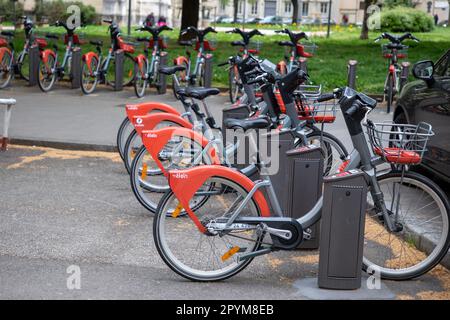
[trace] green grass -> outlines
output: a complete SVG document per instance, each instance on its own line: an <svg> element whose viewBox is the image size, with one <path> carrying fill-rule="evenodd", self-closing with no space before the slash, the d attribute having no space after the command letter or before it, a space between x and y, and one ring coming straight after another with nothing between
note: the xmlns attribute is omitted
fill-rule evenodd
<svg viewBox="0 0 450 320"><path fill-rule="evenodd" d="M311 39L319 46L315 56L308 60L308 70L314 83L323 85L326 90L330 90L338 86L346 85L346 71L348 59L358 60L357 75L357 89L372 94L382 94L383 86L387 71L387 62L381 55L380 45L373 42L380 32L370 33L370 40L359 40L360 29L356 27L350 27L344 28L335 26L329 39L316 36ZM408 60L412 63L426 59L437 60L450 46L450 33L448 28L437 28L431 33L418 33L414 35L423 41L419 43L411 42L406 43L410 46ZM274 43L279 40L286 39L286 35L275 35L273 36L255 37L261 44L260 57L269 59L273 62L277 62L284 58L284 49ZM239 35L220 33L207 36L216 40L217 49L213 52L215 64L226 61L228 57L236 53L236 49L230 45L230 41L239 39ZM78 31L89 39L103 39L106 47L110 45L106 26L88 26ZM169 38L169 62L178 55L184 54L184 47L177 45L178 30L163 33ZM226 69L214 66L213 86L227 87L228 77ZM22 33L18 33L15 42L16 48L21 48L23 41ZM43 32L51 32L64 33L60 28L48 28L38 29ZM95 49L89 45L83 45L83 53ZM313 27L313 31L326 31L325 26ZM136 32L133 27L132 36L145 36L145 33ZM142 52L144 47L138 46L136 52ZM61 50L64 45L60 45Z"/></svg>

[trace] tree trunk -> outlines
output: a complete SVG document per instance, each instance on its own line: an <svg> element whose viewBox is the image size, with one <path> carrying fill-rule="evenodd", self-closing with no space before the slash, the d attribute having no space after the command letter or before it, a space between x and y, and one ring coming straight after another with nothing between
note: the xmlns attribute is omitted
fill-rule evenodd
<svg viewBox="0 0 450 320"><path fill-rule="evenodd" d="M448 0L449 7L448 8L448 14L447 27L450 27L450 0Z"/></svg>
<svg viewBox="0 0 450 320"><path fill-rule="evenodd" d="M199 13L199 0L183 0L182 3L182 10L181 27L180 31L190 26L192 26L197 27L199 18L198 19ZM180 33L179 40L183 40L188 39L190 38L190 34L182 37Z"/></svg>
<svg viewBox="0 0 450 320"><path fill-rule="evenodd" d="M239 4L239 0L233 0L233 22L236 23L237 19L238 8Z"/></svg>
<svg viewBox="0 0 450 320"><path fill-rule="evenodd" d="M298 23L298 19L299 7L298 0L290 0L292 1L293 9L292 24L296 24Z"/></svg>
<svg viewBox="0 0 450 320"><path fill-rule="evenodd" d="M372 4L372 0L364 0L364 14L363 18L361 34L360 35L360 39L365 40L369 39L368 38L368 31L369 33L368 24L368 14L367 10L370 5Z"/></svg>

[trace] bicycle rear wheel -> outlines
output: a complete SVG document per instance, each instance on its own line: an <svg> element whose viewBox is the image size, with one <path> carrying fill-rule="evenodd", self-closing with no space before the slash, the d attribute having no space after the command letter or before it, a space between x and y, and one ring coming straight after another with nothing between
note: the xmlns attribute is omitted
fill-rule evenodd
<svg viewBox="0 0 450 320"><path fill-rule="evenodd" d="M260 246L262 238L255 229L251 229L231 231L220 235L213 232L201 233L197 228L192 219L186 215L175 218L168 214L170 208L178 207L179 203L172 191L168 191L161 200L154 221L153 229L155 244L160 255L168 266L178 274L188 279L196 281L217 281L226 279L238 273L248 266L252 259L241 261L237 259L239 254L256 251ZM206 203L194 212L197 217L205 227L209 227L216 220L223 217L229 217L247 195L247 191L237 183L220 177L212 177L204 183L210 194ZM247 216L260 216L260 212L256 203L252 199L244 207L240 214ZM208 189L212 184L214 188ZM198 196L194 195L193 200Z"/></svg>
<svg viewBox="0 0 450 320"><path fill-rule="evenodd" d="M370 192L368 196L368 207L365 225L364 270L379 271L382 278L393 280L404 280L417 277L425 273L438 264L447 253L450 245L449 228L449 216L450 208L448 200L445 194L433 181L417 173L405 172L403 178L401 172L392 172L378 177L378 182L384 195L384 200L389 213L397 216L397 223L401 226L400 230L392 233L388 231L374 206Z"/></svg>

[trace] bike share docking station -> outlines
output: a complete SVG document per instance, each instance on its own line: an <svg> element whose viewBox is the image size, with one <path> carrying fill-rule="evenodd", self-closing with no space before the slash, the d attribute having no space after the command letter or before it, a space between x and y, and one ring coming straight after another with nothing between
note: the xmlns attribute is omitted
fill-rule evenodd
<svg viewBox="0 0 450 320"><path fill-rule="evenodd" d="M79 47L74 47L72 51L72 55L70 72L71 88L73 89L77 89L81 87L81 48Z"/></svg>
<svg viewBox="0 0 450 320"><path fill-rule="evenodd" d="M29 78L28 85L31 86L35 86L38 84L39 70L39 66L40 54L38 45L31 45L29 51Z"/></svg>
<svg viewBox="0 0 450 320"><path fill-rule="evenodd" d="M116 50L114 53L114 60L115 74L114 83L113 87L114 91L119 91L123 90L123 80L124 66L123 67L124 60L124 51L122 50Z"/></svg>

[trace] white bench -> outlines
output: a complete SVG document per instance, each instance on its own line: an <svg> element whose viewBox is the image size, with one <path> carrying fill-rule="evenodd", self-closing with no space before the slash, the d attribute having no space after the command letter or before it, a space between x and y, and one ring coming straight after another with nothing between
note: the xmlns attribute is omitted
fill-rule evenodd
<svg viewBox="0 0 450 320"><path fill-rule="evenodd" d="M5 114L4 119L3 135L1 136L0 145L0 150L6 150L9 139L8 133L11 116L11 114L12 106L16 104L16 100L11 98L9 99L0 99L0 106L6 106Z"/></svg>

